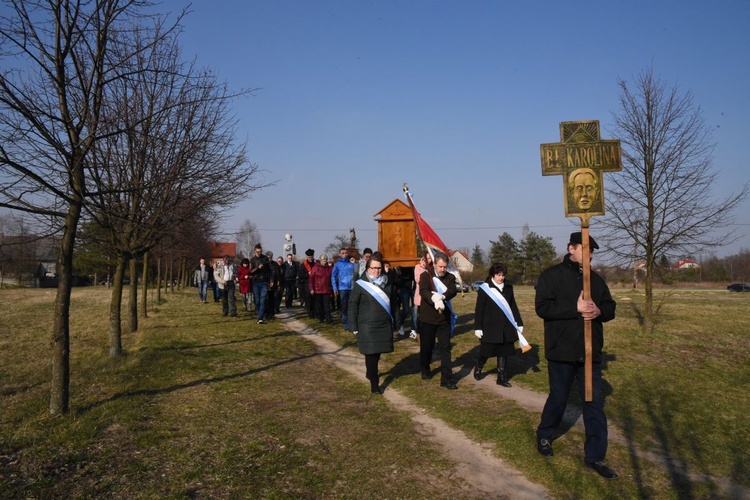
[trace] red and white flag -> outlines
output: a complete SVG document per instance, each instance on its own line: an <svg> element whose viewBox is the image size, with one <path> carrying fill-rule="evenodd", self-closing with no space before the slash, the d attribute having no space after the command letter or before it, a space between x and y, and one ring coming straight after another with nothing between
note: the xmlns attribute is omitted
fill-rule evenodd
<svg viewBox="0 0 750 500"><path fill-rule="evenodd" d="M448 248L442 240L437 234L421 216L417 210L407 187L404 185L403 189L412 211L414 219L416 223L417 233L418 240L422 242L430 254L434 263L435 259L435 252L438 251L444 254L448 257L448 272L454 275L459 283L463 283L460 275L451 258Z"/></svg>

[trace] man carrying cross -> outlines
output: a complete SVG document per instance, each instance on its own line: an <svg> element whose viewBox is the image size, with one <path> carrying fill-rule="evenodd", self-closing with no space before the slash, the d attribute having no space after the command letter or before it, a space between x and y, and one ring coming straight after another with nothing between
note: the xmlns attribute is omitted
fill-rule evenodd
<svg viewBox="0 0 750 500"><path fill-rule="evenodd" d="M619 476L602 462L606 456L608 435L602 388L602 369L603 323L614 319L616 305L604 280L595 272L591 271L591 299L583 299L583 249L581 232L571 233L568 251L562 262L544 271L541 275L536 287L535 309L537 313L544 321L545 343L545 356L548 362L548 372L550 392L544 407L537 431L537 445L539 453L550 458L553 454L552 442L557 428L561 423L573 382L577 381L583 404L583 417L586 435L584 447L584 462L604 478L613 479ZM590 321L592 326L592 372L593 396L592 401L586 402L584 396L584 370L585 364L584 321ZM592 252L599 247L593 238L589 236L589 246Z"/></svg>

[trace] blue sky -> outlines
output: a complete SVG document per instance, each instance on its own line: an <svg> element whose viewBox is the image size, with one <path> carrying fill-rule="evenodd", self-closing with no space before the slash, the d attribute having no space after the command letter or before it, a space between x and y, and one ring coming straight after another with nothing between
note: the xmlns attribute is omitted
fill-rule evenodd
<svg viewBox="0 0 750 500"><path fill-rule="evenodd" d="M292 233L299 252L311 246L318 254L338 235L355 227L362 246L377 247L377 225L372 216L396 197L403 200L401 184L407 182L419 210L451 249L479 245L485 249L505 231L519 240L524 223L541 236L550 236L560 252L578 220L564 218L561 177L542 177L538 145L558 141L560 121L600 119L603 138L611 138L612 112L617 109L617 78L630 81L650 65L661 80L692 92L716 143L714 167L722 173L714 194L722 198L750 180L750 28L750 1L702 1L434 1L196 0L184 24L184 55L213 68L232 87L258 89L235 105L242 139L247 139L249 156L277 186L260 191L237 205L219 224L222 233L233 233L246 218L260 227L264 247L279 253L285 232ZM737 244L717 250L719 256L750 248L750 200L738 208L737 228L744 236ZM591 231L595 236L597 218L593 218Z"/></svg>

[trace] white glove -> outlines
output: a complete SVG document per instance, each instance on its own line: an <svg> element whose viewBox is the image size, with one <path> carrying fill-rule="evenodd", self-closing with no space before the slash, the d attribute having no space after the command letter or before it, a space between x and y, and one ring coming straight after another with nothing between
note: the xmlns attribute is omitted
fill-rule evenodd
<svg viewBox="0 0 750 500"><path fill-rule="evenodd" d="M475 332L474 333L477 338L481 339L483 336L483 331L481 330L475 330Z"/></svg>
<svg viewBox="0 0 750 500"><path fill-rule="evenodd" d="M522 335L524 328L523 326L519 326L518 329L518 333L521 333Z"/></svg>
<svg viewBox="0 0 750 500"><path fill-rule="evenodd" d="M355 335L359 334L358 333L358 331L353 331L352 333Z"/></svg>
<svg viewBox="0 0 750 500"><path fill-rule="evenodd" d="M440 292L432 292L432 294L431 298L432 302L437 302L438 300L442 300L441 301L445 299L445 297L444 295L439 293Z"/></svg>
<svg viewBox="0 0 750 500"><path fill-rule="evenodd" d="M434 301L434 306L437 311L441 312L443 311L445 307L443 301L441 300L436 300L438 301Z"/></svg>

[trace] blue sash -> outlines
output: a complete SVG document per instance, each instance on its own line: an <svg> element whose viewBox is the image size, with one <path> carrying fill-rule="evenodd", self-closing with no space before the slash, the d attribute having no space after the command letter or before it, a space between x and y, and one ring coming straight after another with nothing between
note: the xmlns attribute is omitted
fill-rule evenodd
<svg viewBox="0 0 750 500"><path fill-rule="evenodd" d="M516 330L519 328L513 316L512 312L508 303L506 299L501 294L497 289L492 289L485 281L480 287L495 303L499 307Z"/></svg>
<svg viewBox="0 0 750 500"><path fill-rule="evenodd" d="M451 301L446 299L445 304L450 312L450 334L452 338L458 316L454 311L453 312ZM438 276L433 276L432 278L435 289L437 292L444 295L447 290L447 286L443 282L436 277Z"/></svg>
<svg viewBox="0 0 750 500"><path fill-rule="evenodd" d="M390 299L381 288L374 284L366 280L360 279L355 282L358 284L366 291L385 309L392 321L393 320L391 312L390 303Z"/></svg>

